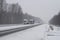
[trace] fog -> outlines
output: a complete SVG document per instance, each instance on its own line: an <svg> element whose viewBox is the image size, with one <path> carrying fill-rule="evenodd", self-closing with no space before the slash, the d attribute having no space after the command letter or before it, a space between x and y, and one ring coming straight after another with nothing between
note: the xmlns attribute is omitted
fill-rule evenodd
<svg viewBox="0 0 60 40"><path fill-rule="evenodd" d="M23 12L26 13L27 11L27 13L37 17L39 17L46 22L48 22L54 15L58 14L58 13L60 10L60 0L7 0L7 3L17 3L18 2L22 8Z"/></svg>

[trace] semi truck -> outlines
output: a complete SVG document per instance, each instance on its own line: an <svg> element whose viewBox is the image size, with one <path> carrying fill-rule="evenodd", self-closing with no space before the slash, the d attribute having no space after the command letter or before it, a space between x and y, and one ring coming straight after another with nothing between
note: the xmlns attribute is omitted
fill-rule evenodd
<svg viewBox="0 0 60 40"><path fill-rule="evenodd" d="M34 24L34 20L33 19L29 19L28 21L28 19L24 19L24 24Z"/></svg>

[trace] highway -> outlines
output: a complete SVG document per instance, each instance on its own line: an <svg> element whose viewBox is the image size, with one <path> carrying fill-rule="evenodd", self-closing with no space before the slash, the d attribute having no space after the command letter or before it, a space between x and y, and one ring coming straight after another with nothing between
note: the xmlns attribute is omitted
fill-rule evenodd
<svg viewBox="0 0 60 40"><path fill-rule="evenodd" d="M46 40L47 38L47 32L48 28L47 30L48 26L47 24L42 24L44 25L41 25L34 27L21 31L14 33L1 37L0 36L0 40Z"/></svg>
<svg viewBox="0 0 60 40"><path fill-rule="evenodd" d="M7 27L9 26L4 27L0 27L0 37L11 34L16 32L25 30L30 28L35 27L41 24L30 24L28 25L19 25L15 26L17 25L11 26Z"/></svg>
<svg viewBox="0 0 60 40"><path fill-rule="evenodd" d="M26 30L24 27L24 30L22 30L18 29L17 32L14 28L15 32L13 31L12 30L13 33L3 36L0 36L0 40L59 40L60 38L60 32L59 31L57 32L49 31L51 32L48 31L49 27L49 25L47 24L44 24L40 25L35 25L34 27L32 26L33 27L29 26L28 29L26 26ZM49 34L49 35L48 36L48 34Z"/></svg>

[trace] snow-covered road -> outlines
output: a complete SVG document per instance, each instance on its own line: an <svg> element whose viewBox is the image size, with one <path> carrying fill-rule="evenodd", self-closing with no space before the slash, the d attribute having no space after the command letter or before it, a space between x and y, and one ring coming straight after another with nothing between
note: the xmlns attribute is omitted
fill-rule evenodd
<svg viewBox="0 0 60 40"><path fill-rule="evenodd" d="M47 33L46 33L48 29L48 25L46 24L42 24L44 25L37 26L26 30L14 33L6 36L0 37L0 40L46 40L47 36Z"/></svg>

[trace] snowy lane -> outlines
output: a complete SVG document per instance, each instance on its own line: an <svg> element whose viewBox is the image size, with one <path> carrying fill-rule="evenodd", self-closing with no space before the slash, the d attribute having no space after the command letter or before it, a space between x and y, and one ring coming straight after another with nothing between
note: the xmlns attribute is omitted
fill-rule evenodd
<svg viewBox="0 0 60 40"><path fill-rule="evenodd" d="M46 37L47 34L46 33L48 26L49 25L45 24L40 26L35 27L22 31L11 34L7 36L1 37L0 36L0 40L43 40L44 39L45 40L47 36Z"/></svg>
<svg viewBox="0 0 60 40"><path fill-rule="evenodd" d="M30 28L35 27L41 24L33 24L31 25L24 25L26 26L22 25L25 27L17 27L17 25L15 29L15 26L12 30L12 28L7 30L8 29L1 31L0 32L0 37L4 36L17 32L25 30Z"/></svg>

